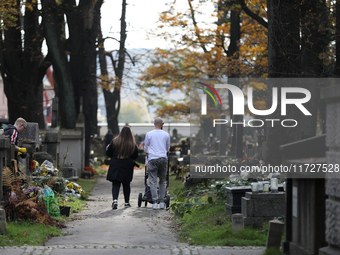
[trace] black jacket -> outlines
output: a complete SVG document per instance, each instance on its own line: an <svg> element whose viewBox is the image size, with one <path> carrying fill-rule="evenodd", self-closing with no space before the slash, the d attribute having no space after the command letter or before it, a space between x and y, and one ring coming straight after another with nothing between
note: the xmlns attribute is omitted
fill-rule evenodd
<svg viewBox="0 0 340 255"><path fill-rule="evenodd" d="M114 152L115 150L112 142L111 142L106 152L108 157L112 157L111 158L110 164L106 179L110 181L131 182L133 177L133 172L135 164L134 160L137 159L138 155L138 149L136 145L135 150L133 153L129 158L123 159L118 159L117 156Z"/></svg>
<svg viewBox="0 0 340 255"><path fill-rule="evenodd" d="M3 135L9 135L10 137L10 141L12 145L17 145L18 135L19 134L15 126L14 126L10 124L4 129L4 131Z"/></svg>

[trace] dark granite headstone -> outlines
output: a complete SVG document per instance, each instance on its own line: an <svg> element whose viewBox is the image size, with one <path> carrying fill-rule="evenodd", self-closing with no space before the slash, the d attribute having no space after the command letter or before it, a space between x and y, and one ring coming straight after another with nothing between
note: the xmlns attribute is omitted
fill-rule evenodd
<svg viewBox="0 0 340 255"><path fill-rule="evenodd" d="M273 220L269 222L269 227L268 232L266 248L275 247L280 248L281 242L282 234L284 223L278 220Z"/></svg>

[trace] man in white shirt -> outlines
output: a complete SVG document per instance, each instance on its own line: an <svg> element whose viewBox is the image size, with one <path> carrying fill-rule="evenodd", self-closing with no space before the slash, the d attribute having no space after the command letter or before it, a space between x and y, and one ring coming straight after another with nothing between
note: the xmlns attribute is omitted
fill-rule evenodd
<svg viewBox="0 0 340 255"><path fill-rule="evenodd" d="M164 200L166 193L166 178L168 169L168 165L167 154L170 148L170 135L166 132L162 130L164 123L161 118L157 117L154 122L155 129L147 133L145 137L145 151L147 152L148 160L148 172L151 192L153 203L152 209L158 209L158 201L159 203L159 208L164 210L165 206ZM157 193L157 177L159 177L159 196Z"/></svg>

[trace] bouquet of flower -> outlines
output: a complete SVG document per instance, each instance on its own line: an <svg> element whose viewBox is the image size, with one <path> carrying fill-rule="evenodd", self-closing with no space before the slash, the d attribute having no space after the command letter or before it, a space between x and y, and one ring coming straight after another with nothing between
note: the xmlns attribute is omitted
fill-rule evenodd
<svg viewBox="0 0 340 255"><path fill-rule="evenodd" d="M31 186L25 191L25 195L28 197L26 198L29 198L33 197L39 194L43 191L43 188L39 186Z"/></svg>

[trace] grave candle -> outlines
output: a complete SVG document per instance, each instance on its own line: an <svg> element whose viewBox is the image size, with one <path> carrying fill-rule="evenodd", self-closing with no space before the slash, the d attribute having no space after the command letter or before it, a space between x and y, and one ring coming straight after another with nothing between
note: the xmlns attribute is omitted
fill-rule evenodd
<svg viewBox="0 0 340 255"><path fill-rule="evenodd" d="M252 182L251 185L251 189L253 193L256 193L258 191L257 186L258 188L258 183L254 182Z"/></svg>
<svg viewBox="0 0 340 255"><path fill-rule="evenodd" d="M265 192L269 192L269 185L268 181L265 181L263 184L263 191Z"/></svg>
<svg viewBox="0 0 340 255"><path fill-rule="evenodd" d="M264 186L262 181L259 181L258 183L257 190L258 188L258 192L262 193L264 189Z"/></svg>
<svg viewBox="0 0 340 255"><path fill-rule="evenodd" d="M256 179L257 178L253 178L253 182L251 184L251 189L253 193L258 192L258 183Z"/></svg>
<svg viewBox="0 0 340 255"><path fill-rule="evenodd" d="M273 193L277 193L278 191L278 182L277 178L272 178L271 181L271 192Z"/></svg>

